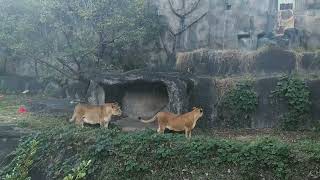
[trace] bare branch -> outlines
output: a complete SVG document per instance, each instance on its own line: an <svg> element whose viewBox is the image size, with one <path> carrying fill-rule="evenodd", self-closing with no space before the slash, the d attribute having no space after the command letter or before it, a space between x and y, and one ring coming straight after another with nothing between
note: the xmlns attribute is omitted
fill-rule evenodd
<svg viewBox="0 0 320 180"><path fill-rule="evenodd" d="M183 17L187 16L193 12L198 6L200 2L200 0L199 0L195 3L194 4L194 5L190 10L186 12L182 15Z"/></svg>
<svg viewBox="0 0 320 180"><path fill-rule="evenodd" d="M78 74L78 72L74 70L71 66L62 59L57 57L58 58L56 58L59 63L66 67L75 74Z"/></svg>
<svg viewBox="0 0 320 180"><path fill-rule="evenodd" d="M168 0L168 3L169 1L171 11L178 17L181 18L183 18L183 15L178 13L174 8L172 4L171 0Z"/></svg>
<svg viewBox="0 0 320 180"><path fill-rule="evenodd" d="M79 72L81 68L80 63L77 59L75 54L74 53L73 51L72 54L72 58L76 65L77 65ZM66 32L64 30L63 33L67 41L67 44L70 49L73 50L73 47L69 38Z"/></svg>
<svg viewBox="0 0 320 180"><path fill-rule="evenodd" d="M120 35L110 40L105 40L101 42L106 45L109 44L113 43L118 39L119 39L123 36L124 36L125 33L121 33Z"/></svg>
<svg viewBox="0 0 320 180"><path fill-rule="evenodd" d="M172 28L169 24L168 27L167 27L169 32L174 36L175 36L175 33L174 33Z"/></svg>
<svg viewBox="0 0 320 180"><path fill-rule="evenodd" d="M78 78L76 78L71 75L70 75L67 73L61 70L55 66L45 61L38 58L37 57L37 61L42 64L43 64L48 67L58 72L67 77L71 79L78 80Z"/></svg>
<svg viewBox="0 0 320 180"><path fill-rule="evenodd" d="M197 2L193 4L193 8L192 6L191 9L189 11L182 13L178 13L176 9L174 8L172 3L171 0L168 0L170 7L171 11L178 17L181 19L184 18L193 12L198 6L200 2L200 0L197 0Z"/></svg>
<svg viewBox="0 0 320 180"><path fill-rule="evenodd" d="M207 12L205 13L197 19L187 26L178 32L174 34L176 36L181 34L191 27L192 26L198 22L204 17L207 15Z"/></svg>
<svg viewBox="0 0 320 180"><path fill-rule="evenodd" d="M170 52L169 51L160 33L160 39L164 49L168 57L169 57Z"/></svg>

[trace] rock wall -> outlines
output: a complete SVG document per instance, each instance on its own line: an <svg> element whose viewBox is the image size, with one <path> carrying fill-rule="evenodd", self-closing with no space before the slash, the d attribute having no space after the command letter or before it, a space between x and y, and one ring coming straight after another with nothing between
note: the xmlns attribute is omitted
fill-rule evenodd
<svg viewBox="0 0 320 180"><path fill-rule="evenodd" d="M288 41L298 41L298 46L292 46L293 49L302 46L311 49L320 48L320 35L318 27L320 22L320 8L318 0L292 0L295 5L294 12L294 25L298 32L290 35L286 35L280 39L274 35L277 29L278 21L278 1L276 0L210 0L201 0L193 12L186 16L183 20L174 14L168 0L157 0L153 2L158 8L159 14L173 32L177 32L191 24L205 13L206 15L181 34L177 40L177 45L178 51L187 51L202 48L211 48L216 50L221 49L256 49L266 39L271 39L274 43L278 43L282 46L284 42L287 47L291 47ZM198 0L171 0L172 6L178 13L182 14L189 11ZM167 44L172 45L172 39L169 32L166 38Z"/></svg>
<svg viewBox="0 0 320 180"><path fill-rule="evenodd" d="M192 87L192 81L188 75L183 75L173 72L167 73L144 71L135 72L118 74L108 74L96 75L88 78L92 79L88 92L88 101L93 104L100 104L106 102L117 102L121 105L125 115L135 119L139 116L144 116L148 117L152 116L157 112L161 110L165 110L177 113L186 112L189 108L189 99L190 89Z"/></svg>
<svg viewBox="0 0 320 180"><path fill-rule="evenodd" d="M212 76L208 76L184 73L174 73L170 74L158 73L144 71L131 74L123 74L119 76L99 76L92 81L98 85L88 91L93 92L101 87L104 91L98 90L101 95L96 96L94 92L88 94L88 98L94 100L92 104L98 104L98 102L119 102L123 109L124 115L132 119L137 119L138 116L149 118L159 111L168 111L180 114L190 111L192 107L203 107L205 112L203 117L198 123L197 127L206 128L217 128L222 127L220 123L223 119L218 116L219 104L224 96L233 85L239 82L250 79L253 83L254 90L258 96L258 105L256 110L252 116L252 120L250 128L271 128L280 126L281 116L285 114L288 110L286 101L273 101L270 97L280 79L281 75L277 75L266 77L261 77L255 76L247 77L243 76L219 78ZM320 120L320 97L319 93L320 87L320 83L319 79L307 79L307 84L310 90L311 94L312 109L311 116L313 120ZM307 125L309 121L304 122Z"/></svg>
<svg viewBox="0 0 320 180"><path fill-rule="evenodd" d="M187 72L199 75L218 76L230 76L250 74L254 76L271 76L274 74L297 72L309 74L318 74L320 67L320 56L319 52L305 52L299 53L294 51L271 47L272 48L263 48L256 51L241 51L233 50L217 51L210 49L202 49L194 51L181 53L177 53L176 69L182 72Z"/></svg>
<svg viewBox="0 0 320 180"><path fill-rule="evenodd" d="M43 88L44 90L44 85L40 83L34 78L26 76L10 75L0 75L0 90L1 92L10 93L21 93L26 90L27 90L31 91L29 92L34 94L37 93L42 92Z"/></svg>

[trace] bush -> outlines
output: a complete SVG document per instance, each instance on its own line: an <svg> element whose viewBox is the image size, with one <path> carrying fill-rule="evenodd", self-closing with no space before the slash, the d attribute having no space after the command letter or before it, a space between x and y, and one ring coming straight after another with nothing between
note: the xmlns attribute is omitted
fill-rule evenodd
<svg viewBox="0 0 320 180"><path fill-rule="evenodd" d="M305 82L302 80L294 76L283 76L277 84L276 89L272 92L272 96L278 98L285 100L288 104L289 112L283 115L282 118L281 125L282 129L287 130L297 130L302 127L305 127L306 122L310 117L311 104L310 95L310 91Z"/></svg>
<svg viewBox="0 0 320 180"><path fill-rule="evenodd" d="M253 86L251 82L243 82L237 84L234 89L232 89L226 93L222 100L218 105L218 116L220 120L220 126L228 128L240 128L251 127L252 117L253 114L256 110L258 103L258 94L254 91Z"/></svg>
<svg viewBox="0 0 320 180"><path fill-rule="evenodd" d="M37 142L37 150L32 156L31 165L22 171L27 172L31 168L40 170L50 179L61 179L69 177L74 178L78 176L84 179L198 179L210 179L214 178L225 179L306 179L310 172L316 172L320 167L320 142L311 143L306 141L304 143L288 144L272 138L261 138L250 142L216 139L197 135L188 141L183 135L169 134L160 135L150 130L132 133L124 133L117 130L96 129L86 128L80 129L69 125L60 129L48 129L37 135L32 136L24 141L18 149L19 154L28 154L34 147L29 142ZM16 169L14 162L3 171L3 175ZM22 146L24 151L20 152Z"/></svg>

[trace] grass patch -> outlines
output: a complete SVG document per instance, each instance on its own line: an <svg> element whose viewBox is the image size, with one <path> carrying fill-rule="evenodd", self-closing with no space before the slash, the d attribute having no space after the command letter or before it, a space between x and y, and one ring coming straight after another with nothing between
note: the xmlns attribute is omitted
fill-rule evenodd
<svg viewBox="0 0 320 180"><path fill-rule="evenodd" d="M187 140L183 134L171 133L159 135L153 130L148 130L140 132L122 132L116 127L105 129L89 127L79 128L67 122L67 117L48 115L36 115L31 113L26 115L18 115L16 111L20 104L25 101L25 97L8 96L5 101L0 102L0 109L8 118L17 117L10 122L15 123L23 128L31 129L33 133L22 139L21 143L14 153L11 163L0 171L0 178L14 178L21 174L25 179L39 175L46 179L73 179L77 177L81 179L211 179L303 179L320 176L320 146L318 133L302 131L298 132L291 132L268 130L228 130L196 129L191 140ZM4 124L8 121L0 121Z"/></svg>

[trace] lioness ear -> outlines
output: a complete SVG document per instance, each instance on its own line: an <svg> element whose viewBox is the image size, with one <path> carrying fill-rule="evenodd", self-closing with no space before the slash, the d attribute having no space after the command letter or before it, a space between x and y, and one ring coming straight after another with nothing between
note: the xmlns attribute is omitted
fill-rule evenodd
<svg viewBox="0 0 320 180"><path fill-rule="evenodd" d="M194 107L191 109L194 110L198 108Z"/></svg>

